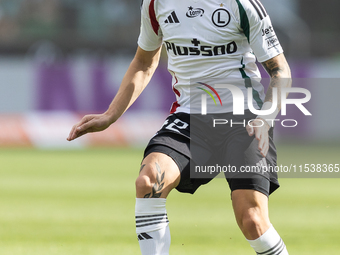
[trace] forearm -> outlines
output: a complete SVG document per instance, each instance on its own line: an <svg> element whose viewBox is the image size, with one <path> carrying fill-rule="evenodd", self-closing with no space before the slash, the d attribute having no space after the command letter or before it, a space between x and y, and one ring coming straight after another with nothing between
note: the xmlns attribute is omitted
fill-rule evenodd
<svg viewBox="0 0 340 255"><path fill-rule="evenodd" d="M281 107L281 98L282 88L287 88L291 87L291 74L289 66L283 54L281 54L276 57L263 63L262 63L264 67L270 76L270 82L265 98L265 102L273 103L274 88L276 88L277 98L277 111L280 111Z"/></svg>
<svg viewBox="0 0 340 255"><path fill-rule="evenodd" d="M114 123L133 103L138 97L144 89L150 79L150 72L146 72L142 70L138 70L134 63L132 62L122 81L121 85L117 93L111 103L105 114L109 115L112 123Z"/></svg>
<svg viewBox="0 0 340 255"><path fill-rule="evenodd" d="M117 93L105 114L109 116L111 123L114 123L133 103L137 99L149 82L152 76L158 65L160 50L153 55L153 57L149 60L143 60L137 50L137 54L131 63L123 79L120 87Z"/></svg>
<svg viewBox="0 0 340 255"><path fill-rule="evenodd" d="M249 135L251 136L255 135L255 136L258 141L258 147L262 156L265 158L269 149L269 145L268 130L274 125L274 121L269 121L274 119L278 113L281 107L281 93L283 88L291 87L291 76L290 69L286 60L283 54L281 54L263 63L262 64L270 76L270 83L268 89L266 93L265 100L261 110L269 110L270 114L268 115L260 115L250 124L246 128ZM277 94L277 106L272 106L275 101L274 95ZM265 122L269 125L264 125ZM276 108L275 111L272 107Z"/></svg>

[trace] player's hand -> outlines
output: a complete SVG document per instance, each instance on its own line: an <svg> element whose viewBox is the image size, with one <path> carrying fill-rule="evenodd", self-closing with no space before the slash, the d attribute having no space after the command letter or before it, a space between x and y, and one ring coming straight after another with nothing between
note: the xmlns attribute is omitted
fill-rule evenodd
<svg viewBox="0 0 340 255"><path fill-rule="evenodd" d="M260 152L263 157L266 157L267 154L269 149L269 137L268 132L270 128L269 124L264 120L256 119L251 122L252 126L248 124L246 128L247 132L248 132L249 136L251 136L255 135L255 137L258 141L258 148ZM263 122L260 121L262 120Z"/></svg>
<svg viewBox="0 0 340 255"><path fill-rule="evenodd" d="M87 133L96 132L104 130L109 127L112 123L109 116L104 113L105 114L98 114L88 115L84 116L80 122L73 126L67 139L69 141L71 141Z"/></svg>

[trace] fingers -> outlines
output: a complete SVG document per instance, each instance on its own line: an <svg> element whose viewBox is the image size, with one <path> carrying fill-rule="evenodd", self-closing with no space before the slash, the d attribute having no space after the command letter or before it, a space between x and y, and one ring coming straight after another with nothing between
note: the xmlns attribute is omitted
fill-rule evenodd
<svg viewBox="0 0 340 255"><path fill-rule="evenodd" d="M74 125L71 130L67 139L69 141L71 141L76 138L75 133L75 131L77 127L77 125Z"/></svg>
<svg viewBox="0 0 340 255"><path fill-rule="evenodd" d="M247 125L246 128L247 131L249 136L253 136L255 132L254 129L255 128L249 125Z"/></svg>
<svg viewBox="0 0 340 255"><path fill-rule="evenodd" d="M88 116L84 116L80 122L73 126L71 130L67 139L69 141L71 141L89 132L87 130L91 125L90 120L92 120L92 116L86 115Z"/></svg>
<svg viewBox="0 0 340 255"><path fill-rule="evenodd" d="M79 132L77 133L75 138L74 139L78 138L90 132L86 131L88 130L81 132Z"/></svg>
<svg viewBox="0 0 340 255"><path fill-rule="evenodd" d="M264 157L266 156L269 149L269 141L268 132L266 131L264 131L260 128L258 128L258 132L256 132L255 136L258 141L258 149L259 149L262 156Z"/></svg>
<svg viewBox="0 0 340 255"><path fill-rule="evenodd" d="M91 120L88 120L88 121L80 125L78 125L77 129L76 127L76 132L79 133L85 132L85 131L89 129L92 125L93 124Z"/></svg>
<svg viewBox="0 0 340 255"><path fill-rule="evenodd" d="M269 149L269 141L267 137L267 139L265 138L261 138L259 141L259 145L258 147L262 156L265 157L266 157L267 154Z"/></svg>
<svg viewBox="0 0 340 255"><path fill-rule="evenodd" d="M249 136L251 136L255 135L255 137L258 141L258 148L260 152L263 157L266 157L267 154L269 149L269 142L268 131L265 127L261 126L252 126L248 125L246 128L247 131Z"/></svg>
<svg viewBox="0 0 340 255"><path fill-rule="evenodd" d="M71 141L89 132L89 130L81 127L74 126L73 130L70 133L69 137L66 139L69 141Z"/></svg>

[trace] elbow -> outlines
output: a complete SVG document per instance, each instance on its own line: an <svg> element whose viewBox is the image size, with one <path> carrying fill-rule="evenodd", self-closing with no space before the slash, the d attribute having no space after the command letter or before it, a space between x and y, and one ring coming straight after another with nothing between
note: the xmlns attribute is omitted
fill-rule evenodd
<svg viewBox="0 0 340 255"><path fill-rule="evenodd" d="M282 69L281 77L280 78L285 80L284 85L285 83L285 87L290 88L292 85L292 81L291 70L286 60L285 63Z"/></svg>
<svg viewBox="0 0 340 255"><path fill-rule="evenodd" d="M137 69L146 73L151 72L152 74L157 67L158 67L160 56L161 48L158 49L154 51L145 51L140 48L139 47L134 58L132 62L133 64L136 68Z"/></svg>

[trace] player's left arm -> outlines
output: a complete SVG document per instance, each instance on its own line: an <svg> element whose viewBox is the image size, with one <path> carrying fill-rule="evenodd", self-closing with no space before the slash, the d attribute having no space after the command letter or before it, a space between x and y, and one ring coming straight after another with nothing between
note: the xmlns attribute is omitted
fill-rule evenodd
<svg viewBox="0 0 340 255"><path fill-rule="evenodd" d="M281 105L281 89L287 87L291 87L291 74L289 66L287 62L283 53L282 53L262 63L263 66L270 76L270 83L266 94L264 103L262 109L266 108L270 109L273 102L273 88L276 88L277 92L277 107L275 112L276 114L280 111ZM269 149L269 137L268 132L271 126L266 120L267 118L263 116L259 116L252 122L252 126L248 125L247 128L248 134L251 136L255 135L256 138L259 142L258 147L263 157L266 156ZM275 120L275 116L269 118L274 118Z"/></svg>
<svg viewBox="0 0 340 255"><path fill-rule="evenodd" d="M289 66L283 54L283 50L276 35L269 16L261 2L257 1L239 0L238 5L240 16L240 28L244 33L259 63L260 61L270 76L271 80L268 90L266 94L265 101L261 109L263 110L268 109L269 111L273 98L274 87L277 89L278 97L280 100L281 88L291 86L290 78L291 78ZM269 149L269 137L268 132L271 126L263 119L274 119L280 109L281 103L278 99L278 105L275 113L270 116L258 116L251 126L247 125L247 130L250 136L254 135L259 142L258 144L261 154L265 157Z"/></svg>
<svg viewBox="0 0 340 255"><path fill-rule="evenodd" d="M270 76L270 83L266 94L265 101L266 102L274 103L273 102L273 88L277 88L278 95L277 108L279 111L281 107L281 88L286 87L291 87L291 75L290 68L283 53L282 53L277 56L273 58L262 63L263 66L267 72Z"/></svg>

